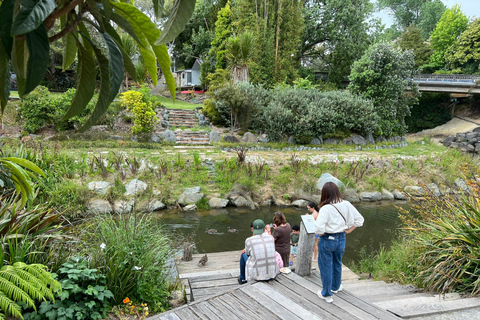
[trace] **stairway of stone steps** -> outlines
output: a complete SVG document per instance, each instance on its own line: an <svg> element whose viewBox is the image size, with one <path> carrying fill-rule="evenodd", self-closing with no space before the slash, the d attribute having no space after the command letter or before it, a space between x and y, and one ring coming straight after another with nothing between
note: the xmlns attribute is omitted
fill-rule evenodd
<svg viewBox="0 0 480 320"><path fill-rule="evenodd" d="M171 126L174 127L182 127L189 128L193 127L198 126L199 122L193 110L173 109L168 109L169 117L168 119Z"/></svg>
<svg viewBox="0 0 480 320"><path fill-rule="evenodd" d="M473 308L480 308L480 298L463 298L458 294L450 294L440 295L433 293L424 292L412 286L403 286L396 283L387 283L383 281L363 280L357 280L355 281L344 281L343 285L346 293L351 293L369 302L398 316L406 319L411 318L419 318L432 315L458 311Z"/></svg>
<svg viewBox="0 0 480 320"><path fill-rule="evenodd" d="M199 145L203 145L210 144L209 135L209 133L205 131L191 131L177 130L175 131L176 139L176 143L179 144Z"/></svg>

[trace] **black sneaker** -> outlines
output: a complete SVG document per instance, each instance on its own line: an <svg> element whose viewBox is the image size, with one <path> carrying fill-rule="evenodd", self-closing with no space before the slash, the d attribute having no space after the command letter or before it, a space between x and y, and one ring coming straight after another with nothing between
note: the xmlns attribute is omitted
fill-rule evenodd
<svg viewBox="0 0 480 320"><path fill-rule="evenodd" d="M238 279L238 283L241 284L239 285L247 283L247 280L243 279L240 279L240 276Z"/></svg>

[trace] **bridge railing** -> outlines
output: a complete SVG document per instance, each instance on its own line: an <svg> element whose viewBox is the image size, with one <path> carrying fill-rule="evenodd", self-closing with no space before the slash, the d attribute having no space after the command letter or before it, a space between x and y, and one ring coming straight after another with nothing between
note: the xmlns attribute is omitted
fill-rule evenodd
<svg viewBox="0 0 480 320"><path fill-rule="evenodd" d="M447 75L425 74L420 74L413 77L413 81L418 82L429 82L458 83L472 83L470 84L480 83L480 75Z"/></svg>

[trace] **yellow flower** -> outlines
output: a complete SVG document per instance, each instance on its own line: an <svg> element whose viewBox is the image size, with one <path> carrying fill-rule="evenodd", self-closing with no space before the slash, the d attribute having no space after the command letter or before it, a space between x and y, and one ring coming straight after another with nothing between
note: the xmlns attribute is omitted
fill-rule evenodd
<svg viewBox="0 0 480 320"><path fill-rule="evenodd" d="M148 314L148 310L145 314L145 316L148 316L149 312Z"/></svg>

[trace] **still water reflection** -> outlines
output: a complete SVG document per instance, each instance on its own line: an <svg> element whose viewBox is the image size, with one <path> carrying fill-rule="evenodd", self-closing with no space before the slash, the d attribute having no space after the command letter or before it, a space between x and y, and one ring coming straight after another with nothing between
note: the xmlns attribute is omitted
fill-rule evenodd
<svg viewBox="0 0 480 320"><path fill-rule="evenodd" d="M167 211L159 215L169 233L176 238L183 236L191 236L195 244L195 249L198 253L243 250L245 238L251 236L250 223L256 219L262 219L267 223L271 223L275 211L282 211L290 225L299 224L301 220L300 216L307 213L307 209L291 208L265 207L254 211L243 208L231 208L216 210L208 210L199 212ZM395 235L400 223L396 206L407 207L407 203L395 202L395 206L391 203L378 205L361 203L355 205L365 219L365 225L347 236L347 246L344 260L345 264L359 259L359 251L364 246L368 252L379 249L382 244L388 247ZM206 229L217 229L217 234L207 234ZM238 230L238 233L227 232L229 227Z"/></svg>

